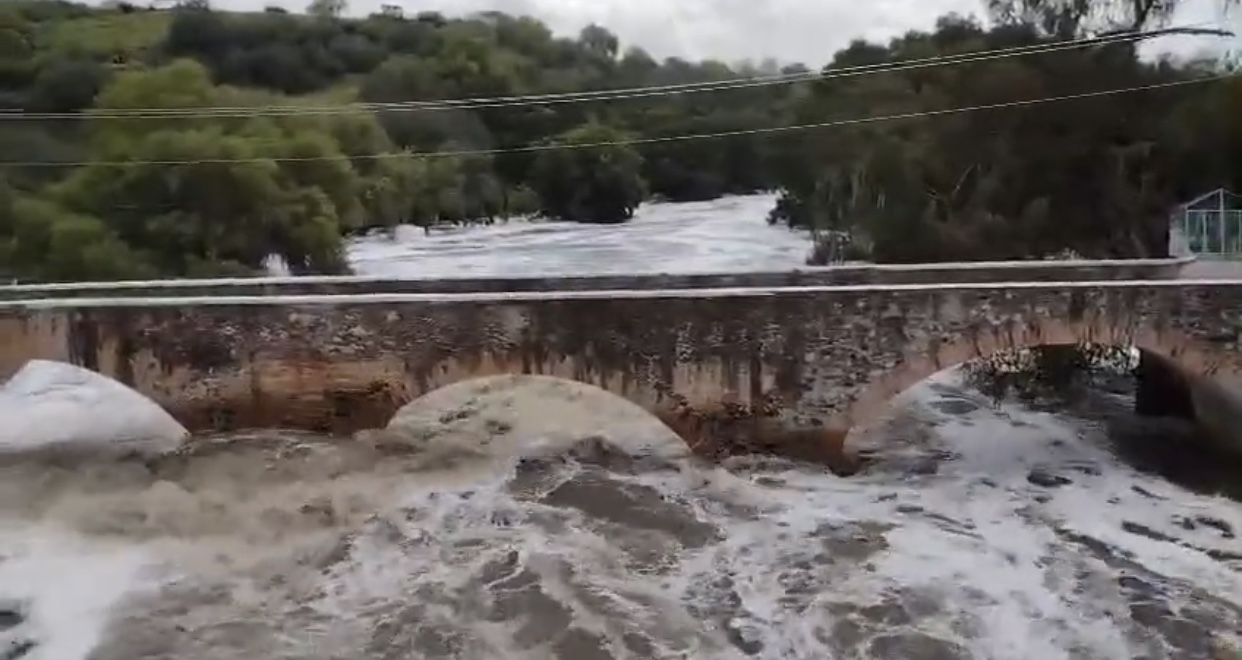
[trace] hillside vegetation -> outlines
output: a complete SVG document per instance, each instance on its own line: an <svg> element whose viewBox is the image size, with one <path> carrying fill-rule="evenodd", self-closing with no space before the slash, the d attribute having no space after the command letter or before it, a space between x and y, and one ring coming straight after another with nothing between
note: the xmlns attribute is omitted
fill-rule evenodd
<svg viewBox="0 0 1242 660"><path fill-rule="evenodd" d="M494 12L455 20L435 13L344 19L341 0L315 0L303 16L276 10L246 14L219 12L199 0L160 10L124 5L97 9L57 0L7 0L0 8L0 242L0 277L34 281L257 273L268 255L279 255L295 273L344 273L344 237L397 224L474 223L527 215L599 223L625 222L645 199L698 200L767 189L783 192L771 222L851 234L856 255L887 261L1028 257L1069 249L1090 256L1156 255L1164 249L1168 210L1174 203L1217 186L1238 186L1242 143L1242 84L1232 79L1040 104L942 114L954 109L1195 80L1225 71L1225 62L1143 63L1134 40L980 61L833 77L842 68L1056 42L1111 30L1159 26L1173 7L1169 0L1098 0L1074 4L1077 14L1050 0L992 0L995 28L948 16L932 32L908 34L887 44L857 42L837 54L820 79L800 65L730 66L720 62L659 61L597 25L560 38L537 20ZM594 99L563 96L619 89L734 81L768 75L766 83L675 93L660 90ZM831 124L818 129L772 130L806 124Z"/></svg>

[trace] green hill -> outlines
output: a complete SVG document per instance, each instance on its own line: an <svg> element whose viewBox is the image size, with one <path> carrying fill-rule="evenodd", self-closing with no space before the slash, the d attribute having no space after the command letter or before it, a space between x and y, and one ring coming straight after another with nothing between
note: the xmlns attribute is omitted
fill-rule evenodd
<svg viewBox="0 0 1242 660"><path fill-rule="evenodd" d="M784 193L771 221L855 237L849 249L881 261L1029 257L1070 249L1087 256L1149 255L1163 250L1166 209L1181 198L1221 185L1239 186L1238 81L1189 85L1204 67L1143 63L1128 43L855 75L818 80L799 64L763 72L711 61L657 60L596 25L571 38L556 37L538 20L493 12L455 20L433 13L341 19L334 1L316 2L314 15L215 12L202 0L158 10L123 4L95 8L54 0L0 2L0 111L0 277L41 280L256 272L267 255L280 254L295 272L343 272L343 236L399 223L486 223L525 213L595 223L625 222L644 199L697 200L777 188ZM996 0L996 28L949 16L931 32L906 34L886 44L858 42L837 54L827 71L1054 42L1038 12L1003 12L1015 0ZM1155 91L956 114L947 110L1102 90L1175 84ZM649 91L565 102L565 94L714 83L692 92ZM779 79L720 88L723 83L776 74ZM1125 19L1122 0L1092 0L1093 12L1113 3ZM1062 32L1081 35L1101 27L1082 23ZM780 130L793 124L826 125L818 129Z"/></svg>

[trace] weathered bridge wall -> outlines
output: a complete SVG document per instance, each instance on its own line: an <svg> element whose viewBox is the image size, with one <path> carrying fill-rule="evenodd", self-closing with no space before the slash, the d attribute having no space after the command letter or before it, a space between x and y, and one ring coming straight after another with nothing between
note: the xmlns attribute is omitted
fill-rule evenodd
<svg viewBox="0 0 1242 660"><path fill-rule="evenodd" d="M0 302L0 379L33 358L57 359L100 371L152 398L193 430L284 427L340 432L382 425L398 407L432 390L460 380L503 373L548 374L594 384L644 406L686 435L740 433L758 423L807 439L809 429L843 429L872 419L892 396L941 369L1003 349L1086 341L1134 345L1168 358L1187 373L1233 383L1242 372L1235 319L1242 318L1242 282L1181 282L1167 281L844 286L788 289L701 289L681 291L619 291L275 297L32 300ZM801 455L814 455L815 447L801 447Z"/></svg>
<svg viewBox="0 0 1242 660"><path fill-rule="evenodd" d="M344 295L378 293L455 293L549 291L648 290L749 287L760 288L876 284L915 284L1046 281L1154 280L1177 279L1194 259L1150 259L1144 260L984 262L899 265L849 265L791 271L726 274L713 273L606 276L433 279L400 279L372 276L307 277L71 283L0 286L0 300L75 297L220 296L283 295Z"/></svg>

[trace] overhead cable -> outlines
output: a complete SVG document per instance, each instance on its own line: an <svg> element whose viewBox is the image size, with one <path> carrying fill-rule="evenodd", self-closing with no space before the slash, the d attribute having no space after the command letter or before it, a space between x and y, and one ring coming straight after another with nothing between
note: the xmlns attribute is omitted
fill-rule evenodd
<svg viewBox="0 0 1242 660"><path fill-rule="evenodd" d="M66 113L40 113L20 111L0 112L0 121L26 120L99 119L171 119L240 118L258 116L312 116L383 112L464 110L621 100L709 92L715 92L939 67L1134 42L1176 34L1227 34L1214 30L1203 30L1193 25L1155 30L1112 33L1108 35L1015 47L993 49L907 60L825 69L821 71L771 75L732 80L574 92L419 101L357 103L332 106L185 107L181 108L105 108Z"/></svg>
<svg viewBox="0 0 1242 660"><path fill-rule="evenodd" d="M577 149L589 149L677 142L755 135L767 135L904 120L928 118L998 109L1026 107L1115 95L1199 85L1237 78L1242 74L1230 73L1219 75L1129 87L1033 99L830 121L826 122L693 134L583 143L545 143L507 148L426 152L395 152L324 156L288 157L220 158L177 160L131 160L60 162L38 161L0 161L0 166L25 167L64 167L87 166L127 167L286 162L305 162L353 160L416 159L491 156L509 153L522 153Z"/></svg>

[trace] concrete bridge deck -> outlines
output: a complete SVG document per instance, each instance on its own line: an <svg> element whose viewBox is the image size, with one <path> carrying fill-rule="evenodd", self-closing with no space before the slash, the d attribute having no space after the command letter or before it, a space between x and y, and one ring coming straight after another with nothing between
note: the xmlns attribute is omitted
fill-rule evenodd
<svg viewBox="0 0 1242 660"><path fill-rule="evenodd" d="M0 300L72 297L339 295L377 293L436 293L690 289L753 287L760 288L873 284L919 284L983 282L1134 280L1179 279L1193 258L1096 261L1040 261L951 263L894 265L848 265L775 272L675 274L604 276L425 279L369 276L285 277L37 284L0 286Z"/></svg>
<svg viewBox="0 0 1242 660"><path fill-rule="evenodd" d="M1228 260L1197 259L1186 262L1181 269L1181 279L1242 279L1242 261Z"/></svg>
<svg viewBox="0 0 1242 660"><path fill-rule="evenodd" d="M1232 388L1242 373L1239 333L1242 321L1242 280L1188 281L1160 280L831 285L790 287L323 295L50 298L0 301L0 379L34 358L65 361L106 374L156 401L194 431L281 427L343 433L383 425L399 406L440 387L470 378L509 373L551 375L592 384L642 405L693 443L707 436L760 438L769 450L814 458L825 435L867 422L885 408L890 398L937 371L1001 350L1085 342L1131 345L1162 357L1186 376ZM1220 418L1219 390L1204 390L1193 395L1195 412L1209 420Z"/></svg>

